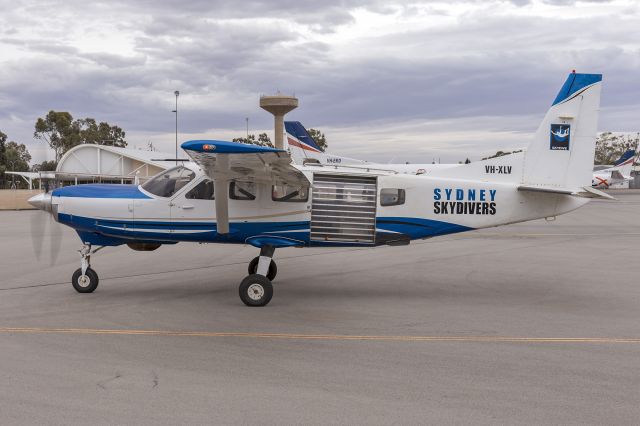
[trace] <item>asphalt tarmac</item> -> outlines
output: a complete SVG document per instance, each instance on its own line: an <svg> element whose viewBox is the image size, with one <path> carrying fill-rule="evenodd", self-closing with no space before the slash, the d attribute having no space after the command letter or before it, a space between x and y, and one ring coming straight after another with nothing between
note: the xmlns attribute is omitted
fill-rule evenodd
<svg viewBox="0 0 640 426"><path fill-rule="evenodd" d="M273 300L266 308L247 308L241 303L236 289L256 251L253 247L181 244L142 254L123 247L103 249L91 259L101 280L94 294L76 294L69 279L79 264L79 241L73 232L54 223L47 224L42 259L36 261L29 228L41 229L43 212L0 212L0 424L538 424L637 424L640 417L640 191L615 191L618 202L596 201L553 222L539 221L414 242L410 246L367 249L285 249L275 253L279 270ZM61 249L52 267L49 236L61 235Z"/></svg>

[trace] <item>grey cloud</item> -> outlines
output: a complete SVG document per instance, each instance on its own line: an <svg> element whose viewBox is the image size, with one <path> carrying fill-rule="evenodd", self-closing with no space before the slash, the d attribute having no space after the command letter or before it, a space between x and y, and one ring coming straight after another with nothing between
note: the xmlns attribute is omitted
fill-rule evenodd
<svg viewBox="0 0 640 426"><path fill-rule="evenodd" d="M479 117L491 117L491 131L529 132L538 122L511 119L516 116L536 117L547 109L569 70L605 72L602 125L630 126L630 115L607 113L608 105L625 105L628 110L639 110L640 89L635 81L640 64L638 50L619 46L619 41L640 39L640 30L624 25L611 25L611 18L531 18L519 16L492 16L486 12L466 13L457 24L412 31L399 28L393 35L360 37L348 43L355 56L336 55L336 46L323 37L312 38L304 31L327 32L351 21L353 8L364 3L328 1L323 4L279 0L273 4L249 2L240 9L232 2L186 1L177 12L170 4L110 2L116 16L131 12L131 16L117 24L129 38L135 53L101 53L80 51L66 39L3 37L0 42L30 54L26 60L4 59L0 88L3 97L0 124L14 114L31 123L51 109L68 110L76 117L94 116L138 133L172 132L173 124L173 90L180 89L180 129L184 132L202 132L208 129L241 129L248 115L253 128L270 128L272 118L257 107L259 94L280 90L298 95L302 106L289 116L320 128L337 129L373 126L389 129L391 124L414 120L432 121L453 118L452 126L483 121ZM414 6L377 3L366 7L374 13L406 13ZM106 6L97 2L86 6L93 14ZM440 10L433 6L426 14L435 15ZM302 26L282 24L288 18ZM25 138L32 132L32 124L24 132Z"/></svg>

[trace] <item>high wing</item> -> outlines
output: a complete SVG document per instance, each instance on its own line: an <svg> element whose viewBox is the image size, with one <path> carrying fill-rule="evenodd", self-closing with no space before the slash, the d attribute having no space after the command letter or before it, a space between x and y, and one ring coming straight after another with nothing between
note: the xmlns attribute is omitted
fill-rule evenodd
<svg viewBox="0 0 640 426"><path fill-rule="evenodd" d="M181 145L185 151L203 170L214 182L217 229L218 234L229 234L229 217L228 213L229 185L230 181L252 182L279 185L309 185L310 183L303 173L291 165L292 160L288 152L280 149L232 142L212 140L195 140L186 142Z"/></svg>

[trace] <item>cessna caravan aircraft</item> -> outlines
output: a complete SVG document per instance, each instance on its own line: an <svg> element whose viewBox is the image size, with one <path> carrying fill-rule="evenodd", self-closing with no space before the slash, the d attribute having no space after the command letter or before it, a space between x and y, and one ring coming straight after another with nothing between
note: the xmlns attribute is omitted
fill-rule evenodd
<svg viewBox="0 0 640 426"><path fill-rule="evenodd" d="M80 293L92 293L98 286L98 274L91 268L90 257L101 248L126 244L134 250L154 250L162 245L182 242L248 244L259 250L259 255L249 262L247 275L240 283L239 296L248 306L264 306L271 300L278 267L273 259L276 249L286 247L312 247L405 245L414 240L560 215L578 208L594 197L611 197L591 187L591 181L602 75L571 73L557 95L525 152L468 164L412 170L403 167L318 159L309 153L318 146L289 125L287 130L289 150L214 140L194 140L183 143L181 148L194 160L163 172L141 185L75 185L56 189L50 194L40 194L30 199L31 204L52 214L58 222L75 229L82 243L79 269L72 275L72 286ZM294 162L295 149L308 151L302 161Z"/></svg>
<svg viewBox="0 0 640 426"><path fill-rule="evenodd" d="M627 150L614 164L611 168L606 165L604 169L594 170L592 178L592 186L598 188L608 188L613 185L627 182L632 179L631 173L633 165L638 158L635 150Z"/></svg>

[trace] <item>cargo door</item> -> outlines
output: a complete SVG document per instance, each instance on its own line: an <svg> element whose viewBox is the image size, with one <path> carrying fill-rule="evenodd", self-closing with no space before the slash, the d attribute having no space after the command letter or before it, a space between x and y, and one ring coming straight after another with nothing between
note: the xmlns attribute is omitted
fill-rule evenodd
<svg viewBox="0 0 640 426"><path fill-rule="evenodd" d="M313 180L311 227L310 242L324 242L374 244L375 240L377 193L377 178L368 176L315 173Z"/></svg>

